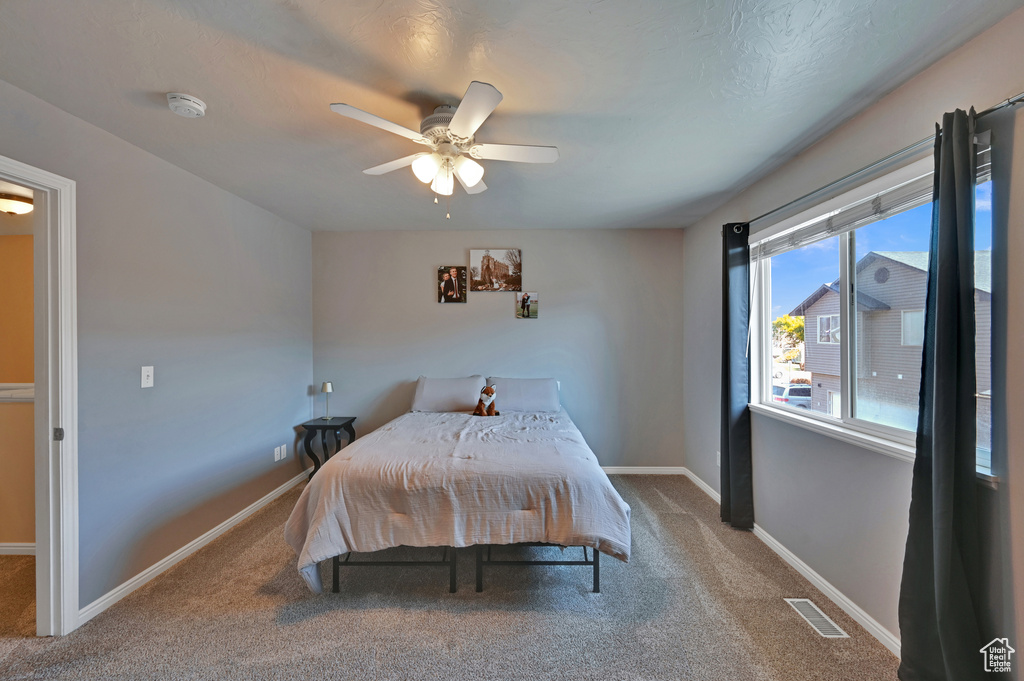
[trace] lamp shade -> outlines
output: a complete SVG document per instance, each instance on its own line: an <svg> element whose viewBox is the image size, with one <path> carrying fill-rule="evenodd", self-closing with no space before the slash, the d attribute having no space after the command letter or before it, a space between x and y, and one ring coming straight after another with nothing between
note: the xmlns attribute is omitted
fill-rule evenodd
<svg viewBox="0 0 1024 681"><path fill-rule="evenodd" d="M332 382L328 381L322 383L321 392L324 393L333 393L333 386Z"/></svg>
<svg viewBox="0 0 1024 681"><path fill-rule="evenodd" d="M418 157L412 164L412 170L418 180L424 183L429 183L433 180L442 164L442 160L439 154L435 153L431 153Z"/></svg>
<svg viewBox="0 0 1024 681"><path fill-rule="evenodd" d="M32 198L3 193L0 193L0 212L12 214L25 214L33 211L33 200Z"/></svg>
<svg viewBox="0 0 1024 681"><path fill-rule="evenodd" d="M452 170L452 165L450 161L445 161L438 171L431 185L431 189L438 194L448 196L452 195L454 184L454 178Z"/></svg>
<svg viewBox="0 0 1024 681"><path fill-rule="evenodd" d="M458 177L468 189L478 184L482 178L484 173L484 168L477 162L465 156L460 156L455 160L454 167L454 171Z"/></svg>

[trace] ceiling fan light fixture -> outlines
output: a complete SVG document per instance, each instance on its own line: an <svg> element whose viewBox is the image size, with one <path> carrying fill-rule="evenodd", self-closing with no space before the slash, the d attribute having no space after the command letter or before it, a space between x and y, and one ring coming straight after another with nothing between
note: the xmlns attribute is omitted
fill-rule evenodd
<svg viewBox="0 0 1024 681"><path fill-rule="evenodd" d="M0 193L0 212L19 215L28 213L32 211L34 207L32 198L9 194L4 193Z"/></svg>
<svg viewBox="0 0 1024 681"><path fill-rule="evenodd" d="M412 170L418 180L424 183L429 183L433 181L439 170L442 164L442 160L439 154L435 153L427 153L415 160L412 164Z"/></svg>
<svg viewBox="0 0 1024 681"><path fill-rule="evenodd" d="M468 157L460 156L455 160L454 167L454 171L463 184L468 188L476 186L482 179L484 172L483 166Z"/></svg>
<svg viewBox="0 0 1024 681"><path fill-rule="evenodd" d="M454 179L452 165L450 161L445 161L440 168L435 176L431 185L431 189L437 194L447 196L452 196L454 185Z"/></svg>

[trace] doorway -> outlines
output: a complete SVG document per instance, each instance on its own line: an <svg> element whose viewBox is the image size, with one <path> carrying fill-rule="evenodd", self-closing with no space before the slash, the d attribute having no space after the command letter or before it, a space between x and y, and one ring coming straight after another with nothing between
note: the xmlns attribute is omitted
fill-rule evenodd
<svg viewBox="0 0 1024 681"><path fill-rule="evenodd" d="M0 180L0 337L2 344L0 355L0 470L4 471L0 479L0 598L4 603L0 627L0 638L32 636L36 632L35 611L34 397L33 234L33 190Z"/></svg>
<svg viewBox="0 0 1024 681"><path fill-rule="evenodd" d="M75 182L6 157L0 156L0 181L30 190L33 201L31 236L32 240L33 418L32 431L34 474L34 501L36 634L41 636L67 634L78 626L78 532L77 499L78 484L77 453L77 342L75 222Z"/></svg>

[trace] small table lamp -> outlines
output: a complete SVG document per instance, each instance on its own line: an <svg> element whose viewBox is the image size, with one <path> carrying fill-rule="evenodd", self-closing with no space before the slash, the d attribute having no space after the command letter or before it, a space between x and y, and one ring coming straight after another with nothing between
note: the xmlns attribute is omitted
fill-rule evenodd
<svg viewBox="0 0 1024 681"><path fill-rule="evenodd" d="M333 385L331 381L327 381L322 383L321 392L326 394L325 415L323 418L324 420L328 420L332 417L329 416L329 396L333 391Z"/></svg>

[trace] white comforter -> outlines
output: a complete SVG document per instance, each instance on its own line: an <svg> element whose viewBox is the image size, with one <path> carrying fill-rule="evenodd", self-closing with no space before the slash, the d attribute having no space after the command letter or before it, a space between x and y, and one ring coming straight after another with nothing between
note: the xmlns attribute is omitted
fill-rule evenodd
<svg viewBox="0 0 1024 681"><path fill-rule="evenodd" d="M627 562L630 551L630 509L610 483L578 429L563 410L557 413L508 413L494 417L478 417L460 413L407 413L352 443L329 460L305 487L286 525L285 538L298 555L298 570L313 592L322 592L317 562L351 551L366 552L398 546L462 546L532 542L590 546Z"/></svg>

